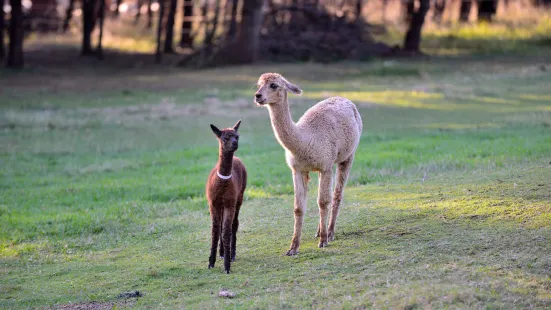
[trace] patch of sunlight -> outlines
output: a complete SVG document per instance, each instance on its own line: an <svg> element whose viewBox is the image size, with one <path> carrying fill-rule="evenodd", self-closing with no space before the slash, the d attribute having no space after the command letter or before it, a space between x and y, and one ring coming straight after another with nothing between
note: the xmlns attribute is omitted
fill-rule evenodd
<svg viewBox="0 0 551 310"><path fill-rule="evenodd" d="M526 94L522 94L517 96L519 97L517 98L524 99L540 101L546 101L551 102L551 95L544 95Z"/></svg>
<svg viewBox="0 0 551 310"><path fill-rule="evenodd" d="M486 103L490 103L505 104L519 105L523 104L523 102L518 100L510 100L501 98L482 96L477 96L472 99L474 100Z"/></svg>
<svg viewBox="0 0 551 310"><path fill-rule="evenodd" d="M467 55L471 53L472 51L468 49L463 48L451 47L441 47L438 46L434 47L423 47L422 50L424 52L431 55L448 56L456 56Z"/></svg>
<svg viewBox="0 0 551 310"><path fill-rule="evenodd" d="M421 198L426 198L427 195L424 193L418 193L402 191L395 191L391 192L385 191L366 191L365 186L361 186L357 187L353 187L348 190L347 195L350 195L351 200L375 202L375 201L379 203L385 201L395 201L400 200L404 201L409 200L417 200Z"/></svg>
<svg viewBox="0 0 551 310"><path fill-rule="evenodd" d="M135 52L152 53L155 47L154 42L148 39L140 39L132 38L117 36L107 36L103 39L102 43L105 48L111 48L116 49L122 51L131 52Z"/></svg>
<svg viewBox="0 0 551 310"><path fill-rule="evenodd" d="M494 128L499 128L498 124L492 123L484 123L470 124L448 123L432 123L428 124L423 124L415 125L413 126L418 128L435 129L442 129L459 130L471 129Z"/></svg>
<svg viewBox="0 0 551 310"><path fill-rule="evenodd" d="M492 39L497 40L509 40L528 39L539 36L544 36L551 31L551 18L548 16L544 16L538 21L536 25L517 25L513 27L505 23L487 23L483 22L474 24L457 24L449 28L433 28L426 31L426 35L444 38L449 38L454 37L467 40L472 40L481 39L488 40Z"/></svg>
<svg viewBox="0 0 551 310"><path fill-rule="evenodd" d="M0 257L17 257L21 255L28 254L32 254L39 250L40 246L37 244L27 243L23 243L21 244L17 244L13 245L7 244L3 245L0 249Z"/></svg>
<svg viewBox="0 0 551 310"><path fill-rule="evenodd" d="M268 198L273 197L273 195L272 195L261 188L257 187L251 187L246 190L247 195L249 199Z"/></svg>
<svg viewBox="0 0 551 310"><path fill-rule="evenodd" d="M321 92L311 92L304 95L306 98L313 99L324 99L330 96L341 96L357 102L370 102L382 105L427 109L446 110L451 110L457 108L457 105L446 102L432 103L421 101L424 99L444 99L444 94L414 91L409 91L387 90L388 91L366 92L341 92L337 91L329 92L325 91Z"/></svg>

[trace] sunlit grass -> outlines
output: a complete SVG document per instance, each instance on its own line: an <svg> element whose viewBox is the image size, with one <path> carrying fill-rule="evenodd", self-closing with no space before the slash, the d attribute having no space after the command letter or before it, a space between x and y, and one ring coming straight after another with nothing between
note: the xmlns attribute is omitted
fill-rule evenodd
<svg viewBox="0 0 551 310"><path fill-rule="evenodd" d="M506 66L497 59L460 59L450 60L403 61L318 65L314 64L224 68L196 72L139 70L127 73L88 76L72 70L55 79L40 70L0 81L11 88L2 95L0 124L0 308L39 308L100 301L112 306L119 293L138 290L146 295L135 303L136 308L321 308L548 308L551 304L549 281L551 226L551 171L549 157L551 116L549 98L550 73L540 69L541 58L509 58ZM285 163L284 152L275 139L266 109L254 105L251 99L259 72L278 71L303 88L304 96L289 96L294 120L318 100L334 94L349 97L358 105L365 127L349 180L337 226L336 240L324 249L317 249L317 175L312 172L301 251L297 257L284 257L293 231L293 189L291 173ZM210 233L210 219L204 195L206 176L217 160L217 143L208 125L229 126L242 119L239 155L250 173L240 220L236 260L230 276L223 274L220 266L207 270ZM74 78L90 82L81 89L73 89L57 82ZM216 296L223 287L238 294L235 299L222 299ZM37 90L22 83L33 78L45 80ZM130 87L141 81L148 88ZM50 82L58 87L43 87Z"/></svg>
<svg viewBox="0 0 551 310"><path fill-rule="evenodd" d="M446 56L453 55L480 54L513 52L524 53L539 53L544 52L537 46L542 45L548 45L551 31L551 15L542 8L537 15L531 15L529 19L511 20L504 18L498 18L492 23L483 22L438 24L427 22L423 29L423 35L421 43L422 50L429 54ZM403 30L391 26L385 34L377 36L378 39L393 45L401 45L403 41Z"/></svg>

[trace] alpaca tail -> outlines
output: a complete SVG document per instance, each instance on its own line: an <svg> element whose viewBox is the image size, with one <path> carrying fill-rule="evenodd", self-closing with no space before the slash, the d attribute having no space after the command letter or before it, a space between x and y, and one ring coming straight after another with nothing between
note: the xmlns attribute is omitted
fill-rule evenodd
<svg viewBox="0 0 551 310"><path fill-rule="evenodd" d="M354 115L356 122L358 126L359 132L361 133L363 129L363 124L362 119L359 112L354 104L352 104L353 108Z"/></svg>

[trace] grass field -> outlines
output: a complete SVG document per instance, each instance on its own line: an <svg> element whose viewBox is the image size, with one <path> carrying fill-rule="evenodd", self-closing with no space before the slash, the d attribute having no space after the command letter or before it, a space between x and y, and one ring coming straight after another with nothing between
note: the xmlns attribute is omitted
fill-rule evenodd
<svg viewBox="0 0 551 310"><path fill-rule="evenodd" d="M175 69L134 69L117 72L101 67L79 70L32 68L20 73L1 71L0 158L0 309L85 306L89 307L191 308L550 308L551 300L551 56L544 54L527 57L488 56L332 64L264 65L189 72ZM279 71L304 89L303 97L290 96L295 120L318 100L333 95L347 96L358 105L364 121L364 130L337 225L336 239L328 248L318 249L314 235L318 219L316 202L317 176L312 179L300 255L285 257L293 230L292 182L282 149L273 136L267 111L252 104L256 78L265 71ZM207 270L211 223L203 193L204 182L217 157L217 143L208 125L229 126L242 119L239 157L246 163L250 179L238 234L237 257L230 276L223 273L219 259L216 268ZM145 296L125 302L116 296L136 289ZM223 287L237 294L232 300L216 296Z"/></svg>

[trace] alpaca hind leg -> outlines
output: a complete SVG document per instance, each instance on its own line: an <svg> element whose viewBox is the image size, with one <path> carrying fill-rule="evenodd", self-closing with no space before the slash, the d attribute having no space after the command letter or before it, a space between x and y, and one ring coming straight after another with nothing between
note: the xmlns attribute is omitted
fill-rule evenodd
<svg viewBox="0 0 551 310"><path fill-rule="evenodd" d="M236 210L232 226L232 235L231 256L231 261L234 262L236 258L236 234L238 230L239 225L239 221L238 218L241 205L243 200L243 196L241 195L238 199L236 206Z"/></svg>
<svg viewBox="0 0 551 310"><path fill-rule="evenodd" d="M232 235L232 226L234 218L235 210L232 208L228 208L224 210L224 213L222 227L222 236L224 251L224 269L227 274L231 273L230 272L231 251Z"/></svg>
<svg viewBox="0 0 551 310"><path fill-rule="evenodd" d="M318 246L320 248L327 246L328 244L327 219L328 217L329 206L331 202L332 175L332 168L326 171L320 172L319 177L318 200L318 204L320 216L320 221L318 226L318 230L320 238Z"/></svg>
<svg viewBox="0 0 551 310"><path fill-rule="evenodd" d="M306 208L307 188L308 176L308 172L293 171L294 195L294 216L295 220L294 225L294 230L293 237L291 243L290 248L287 252L286 255L290 256L298 254L299 249L304 216Z"/></svg>
<svg viewBox="0 0 551 310"><path fill-rule="evenodd" d="M354 159L354 154L345 161L338 164L336 175L336 185L334 190L331 214L329 222L328 233L328 240L333 242L336 222L339 211L340 205L343 198L343 193L345 185L346 185L350 170Z"/></svg>
<svg viewBox="0 0 551 310"><path fill-rule="evenodd" d="M208 267L209 269L214 267L215 266L216 256L216 252L219 240L222 227L221 226L221 216L222 216L218 211L213 208L211 208L212 227L211 232L212 237L211 238L211 251L209 259L209 263Z"/></svg>

